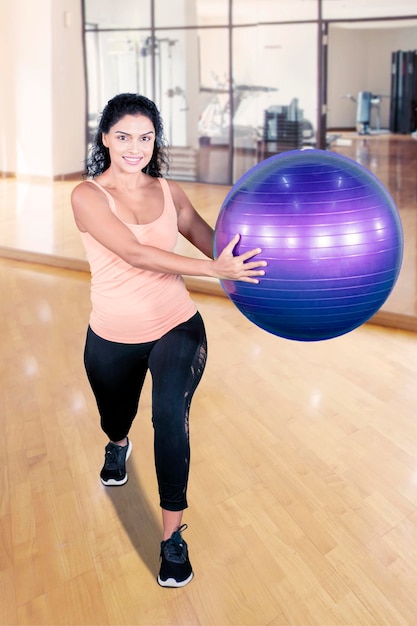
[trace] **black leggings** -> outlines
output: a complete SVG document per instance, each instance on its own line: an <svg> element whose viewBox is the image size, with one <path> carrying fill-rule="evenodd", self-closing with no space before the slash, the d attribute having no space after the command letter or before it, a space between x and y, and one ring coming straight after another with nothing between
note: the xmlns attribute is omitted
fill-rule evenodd
<svg viewBox="0 0 417 626"><path fill-rule="evenodd" d="M186 497L190 457L189 434L189 411L192 398L204 371L207 354L207 345L204 325L200 314L196 313L192 318L169 331L158 340L139 344L126 344L109 341L101 338L88 327L84 357L86 372L97 402L102 428L111 441L120 441L127 436L138 409L139 399L148 368L152 376L152 419L154 431L154 452L161 507L171 511L180 511L188 506Z"/></svg>

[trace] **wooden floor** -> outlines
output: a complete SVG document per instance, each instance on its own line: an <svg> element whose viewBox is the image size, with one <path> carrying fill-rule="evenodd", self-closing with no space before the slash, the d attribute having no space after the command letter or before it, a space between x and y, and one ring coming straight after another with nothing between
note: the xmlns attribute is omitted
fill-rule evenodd
<svg viewBox="0 0 417 626"><path fill-rule="evenodd" d="M128 464L130 479L124 488L103 488L98 477L106 441L99 428L97 412L82 366L83 341L89 312L88 274L4 259L0 261L1 376L0 415L0 625L5 626L116 625L177 626L336 626L415 626L417 575L417 334L368 324L341 338L316 344L293 342L273 337L248 322L226 298L196 293L195 298L205 320L209 342L209 359L205 375L194 399L191 416L192 459L186 534L196 578L183 590L162 589L156 583L161 528L153 465L150 390L147 380L138 418L132 427L133 452Z"/></svg>
<svg viewBox="0 0 417 626"><path fill-rule="evenodd" d="M186 536L195 573L193 583L181 590L162 589L156 584L161 526L153 464L150 383L146 382L139 413L131 432L133 452L128 464L130 480L123 488L105 489L98 480L106 441L100 430L96 407L83 368L82 353L90 306L88 272L52 266L61 265L84 269L85 262L67 203L72 183L44 183L1 181L0 336L2 356L0 363L0 626L415 626L417 622L417 332L368 324L338 339L316 343L290 342L265 333L245 319L227 298L198 292L193 295L205 320L209 343L208 365L191 410L192 458ZM412 198L403 211L410 243L397 304L413 316L416 296L414 236L417 204L408 183ZM210 207L226 189L188 185ZM369 150L358 139L358 147L369 160ZM397 180L399 198L404 193L403 178ZM397 171L402 171L402 157L397 155ZM381 141L374 150L384 152Z"/></svg>

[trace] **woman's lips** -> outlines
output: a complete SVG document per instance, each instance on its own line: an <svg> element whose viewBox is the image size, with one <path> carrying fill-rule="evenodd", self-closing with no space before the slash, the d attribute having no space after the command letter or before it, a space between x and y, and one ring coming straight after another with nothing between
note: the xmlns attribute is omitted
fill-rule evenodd
<svg viewBox="0 0 417 626"><path fill-rule="evenodd" d="M143 157L124 157L124 159L128 164L133 165L137 165L141 162L142 158Z"/></svg>

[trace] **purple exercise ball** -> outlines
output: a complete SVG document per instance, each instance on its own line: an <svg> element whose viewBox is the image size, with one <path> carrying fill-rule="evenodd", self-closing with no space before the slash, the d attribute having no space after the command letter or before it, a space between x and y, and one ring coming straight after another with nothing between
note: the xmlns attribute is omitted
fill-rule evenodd
<svg viewBox="0 0 417 626"><path fill-rule="evenodd" d="M263 249L260 257L268 262L265 275L258 284L224 280L222 286L228 296L241 312L257 326L277 336L297 341L316 341L329 339L348 333L370 319L382 306L390 294L398 277L403 257L403 233L399 213L391 196L375 175L352 159L325 150L307 149L285 152L271 157L254 166L236 182L224 200L215 227L214 254L216 258L237 232L242 236L233 254L240 254L258 247Z"/></svg>

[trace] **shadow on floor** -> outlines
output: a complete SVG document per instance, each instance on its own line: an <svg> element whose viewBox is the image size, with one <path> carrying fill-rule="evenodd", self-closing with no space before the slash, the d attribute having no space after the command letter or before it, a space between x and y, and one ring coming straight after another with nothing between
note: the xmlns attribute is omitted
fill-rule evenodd
<svg viewBox="0 0 417 626"><path fill-rule="evenodd" d="M127 483L120 487L106 487L106 492L111 501L118 516L134 548L152 575L156 578L159 570L159 550L161 538L161 523L150 506L134 464L128 461L127 465L129 478Z"/></svg>

